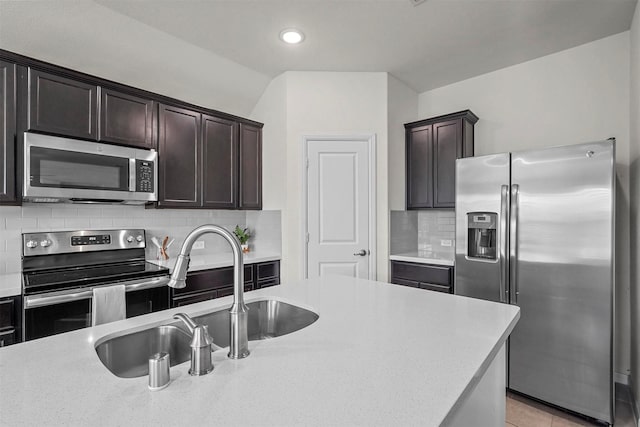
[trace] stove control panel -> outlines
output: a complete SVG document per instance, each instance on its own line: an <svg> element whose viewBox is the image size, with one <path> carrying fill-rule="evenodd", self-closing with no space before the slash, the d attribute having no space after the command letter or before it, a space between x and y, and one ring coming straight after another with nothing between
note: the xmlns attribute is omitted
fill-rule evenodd
<svg viewBox="0 0 640 427"><path fill-rule="evenodd" d="M73 246L96 245L100 245L111 244L111 235L107 234L100 235L93 235L71 236L71 245Z"/></svg>
<svg viewBox="0 0 640 427"><path fill-rule="evenodd" d="M78 252L99 251L139 248L143 249L146 247L145 232L143 229L123 229L119 230L87 230L56 232L23 233L23 256L29 256L57 254Z"/></svg>

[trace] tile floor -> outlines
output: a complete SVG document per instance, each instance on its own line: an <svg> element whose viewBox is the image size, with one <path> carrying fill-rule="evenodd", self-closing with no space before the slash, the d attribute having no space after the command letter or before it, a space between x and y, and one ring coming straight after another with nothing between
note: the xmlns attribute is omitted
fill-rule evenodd
<svg viewBox="0 0 640 427"><path fill-rule="evenodd" d="M507 392L506 415L506 427L564 427L597 426L599 425L571 415L556 409L512 393ZM616 384L616 416L614 427L638 427L635 423L630 401L629 394L625 387Z"/></svg>

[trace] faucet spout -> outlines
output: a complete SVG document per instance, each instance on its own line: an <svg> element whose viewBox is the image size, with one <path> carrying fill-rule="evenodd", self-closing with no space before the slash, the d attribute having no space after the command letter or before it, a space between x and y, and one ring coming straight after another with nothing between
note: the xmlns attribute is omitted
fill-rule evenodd
<svg viewBox="0 0 640 427"><path fill-rule="evenodd" d="M210 233L222 236L231 246L233 255L234 277L234 300L230 310L230 331L231 341L228 357L235 359L245 358L250 354L248 346L248 309L244 302L244 267L241 246L236 236L225 228L210 224L200 226L189 233L184 240L168 285L174 288L184 288L190 259L190 255L193 245L202 235Z"/></svg>

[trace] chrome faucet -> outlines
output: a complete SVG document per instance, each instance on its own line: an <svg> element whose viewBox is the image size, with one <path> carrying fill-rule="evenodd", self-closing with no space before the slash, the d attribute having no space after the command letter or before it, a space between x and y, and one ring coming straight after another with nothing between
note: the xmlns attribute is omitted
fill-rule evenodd
<svg viewBox="0 0 640 427"><path fill-rule="evenodd" d="M192 340L190 345L191 349L191 366L188 372L192 375L198 376L210 373L214 368L212 360L212 345L213 341L208 332L208 327L200 324L196 324L193 319L184 313L176 313L173 317L184 322L192 335Z"/></svg>
<svg viewBox="0 0 640 427"><path fill-rule="evenodd" d="M239 242L235 235L224 228L216 225L202 225L189 233L185 238L168 285L174 288L184 288L192 247L196 240L204 234L211 233L221 235L232 247L234 267L234 300L230 310L230 335L231 339L228 357L235 359L245 358L249 355L247 325L248 327L248 309L244 302L244 270L242 250Z"/></svg>

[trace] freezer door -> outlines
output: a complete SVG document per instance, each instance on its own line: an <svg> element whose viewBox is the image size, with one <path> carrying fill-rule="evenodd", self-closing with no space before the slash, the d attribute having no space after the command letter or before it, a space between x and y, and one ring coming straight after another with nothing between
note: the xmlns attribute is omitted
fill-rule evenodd
<svg viewBox="0 0 640 427"><path fill-rule="evenodd" d="M510 337L510 357L509 388L573 411L611 423L613 398L612 360L614 183L614 145L610 140L599 143L585 144L512 154L512 192L511 251L512 301L521 307L521 317Z"/></svg>
<svg viewBox="0 0 640 427"><path fill-rule="evenodd" d="M507 302L506 270L507 266L504 257L506 253L506 228L508 200L505 199L508 195L510 157L508 153L460 159L456 160L456 245L454 294L489 300ZM469 244L469 232L471 227L482 223L485 217L489 220L495 219L495 259L474 256L474 250Z"/></svg>

